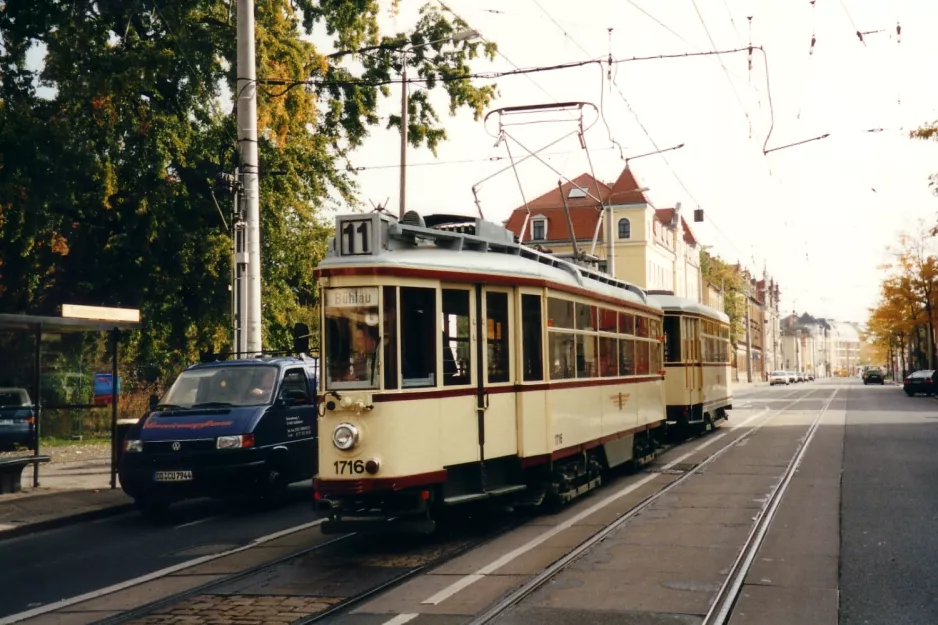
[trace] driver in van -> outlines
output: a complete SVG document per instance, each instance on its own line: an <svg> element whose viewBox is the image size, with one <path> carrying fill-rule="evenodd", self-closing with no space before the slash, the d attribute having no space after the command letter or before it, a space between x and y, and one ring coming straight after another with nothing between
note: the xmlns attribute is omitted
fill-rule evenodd
<svg viewBox="0 0 938 625"><path fill-rule="evenodd" d="M266 395L270 393L275 383L275 373L273 369L269 367L265 367L260 377L255 376L253 387L249 392L250 395L256 397Z"/></svg>

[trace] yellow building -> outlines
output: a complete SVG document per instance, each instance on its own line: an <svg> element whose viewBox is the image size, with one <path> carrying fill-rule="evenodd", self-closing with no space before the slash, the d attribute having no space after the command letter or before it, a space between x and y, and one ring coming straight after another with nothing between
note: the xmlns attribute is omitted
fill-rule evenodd
<svg viewBox="0 0 938 625"><path fill-rule="evenodd" d="M614 267L613 275L650 291L664 291L700 302L707 299L700 274L700 247L681 212L679 203L673 208L656 208L648 201L630 169L626 167L614 183L608 184L595 180L587 173L528 202L528 206L515 209L504 225L525 243L540 246L560 256L591 254L602 268ZM605 218L599 223L605 206Z"/></svg>

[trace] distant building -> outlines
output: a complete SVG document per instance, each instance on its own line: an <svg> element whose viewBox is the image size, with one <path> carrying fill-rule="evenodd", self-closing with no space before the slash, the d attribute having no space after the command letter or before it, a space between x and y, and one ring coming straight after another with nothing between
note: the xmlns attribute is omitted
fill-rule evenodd
<svg viewBox="0 0 938 625"><path fill-rule="evenodd" d="M666 291L697 301L704 301L700 269L700 246L678 206L671 208L656 208L649 202L631 171L626 167L614 183L608 184L596 180L586 173L528 202L529 213L523 206L514 210L504 225L524 243L543 247L560 256L569 256L577 252L595 255L602 270L609 270L616 277L650 291ZM597 200L607 207L605 219L601 220L602 208ZM563 209L565 199L569 214Z"/></svg>

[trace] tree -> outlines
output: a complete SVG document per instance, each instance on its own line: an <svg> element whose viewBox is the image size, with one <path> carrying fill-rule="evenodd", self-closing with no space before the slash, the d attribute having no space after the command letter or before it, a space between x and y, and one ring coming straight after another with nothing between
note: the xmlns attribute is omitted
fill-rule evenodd
<svg viewBox="0 0 938 625"><path fill-rule="evenodd" d="M144 327L124 347L125 353L169 374L193 360L202 346L223 347L229 342L231 242L223 217L231 201L212 187L218 173L233 170L237 131L233 115L236 78L235 17L227 0L73 0L7 0L0 9L0 310L55 314L63 302L140 308ZM429 96L437 88L448 96L450 114L466 107L477 119L495 96L495 86L475 86L467 76L474 58L494 55L495 45L466 41L454 43L447 38L467 25L426 6L413 32L382 34L379 25L380 4L374 0L256 0L260 174L265 346L284 347L293 321L316 318L310 311L318 299L312 271L324 253L331 228L324 215L329 208L358 206L355 181L348 160L373 127L382 123L377 107L403 57L397 51L408 42L415 52L403 56L420 82L411 87L410 144L434 149L446 136ZM300 35L323 29L343 54L326 54ZM46 51L40 70L27 67L26 53L37 45Z"/></svg>
<svg viewBox="0 0 938 625"><path fill-rule="evenodd" d="M745 341L746 331L745 325L747 300L746 279L736 266L727 264L718 257L702 252L701 257L701 270L703 277L711 283L722 288L724 296L724 312L730 317L730 338L734 351L741 341Z"/></svg>
<svg viewBox="0 0 938 625"><path fill-rule="evenodd" d="M934 141L938 141L938 120L937 120L910 131L910 138L919 140ZM936 195L938 195L938 172L929 176L929 186ZM931 236L938 236L938 224L930 229Z"/></svg>

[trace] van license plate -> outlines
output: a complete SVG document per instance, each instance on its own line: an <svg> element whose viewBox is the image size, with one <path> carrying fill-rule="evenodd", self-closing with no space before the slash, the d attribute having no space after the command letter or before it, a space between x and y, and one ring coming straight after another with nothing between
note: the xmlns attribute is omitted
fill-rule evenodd
<svg viewBox="0 0 938 625"><path fill-rule="evenodd" d="M192 471L157 471L155 474L155 481L160 482L175 482L192 481L193 477Z"/></svg>

